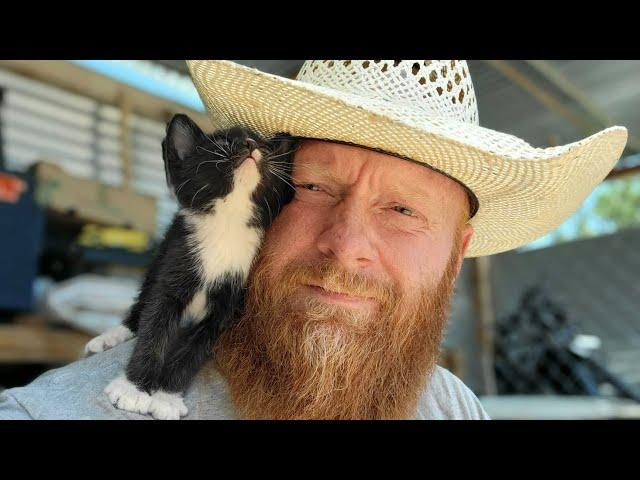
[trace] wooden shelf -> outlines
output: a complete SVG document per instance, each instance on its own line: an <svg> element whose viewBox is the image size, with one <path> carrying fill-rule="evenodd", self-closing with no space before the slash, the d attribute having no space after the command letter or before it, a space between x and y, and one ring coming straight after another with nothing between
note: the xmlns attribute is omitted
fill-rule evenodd
<svg viewBox="0 0 640 480"><path fill-rule="evenodd" d="M48 325L43 318L31 315L16 318L14 323L0 325L0 363L9 363L13 364L28 363L63 364L75 361L82 357L85 344L91 339L92 335L67 328L54 328Z"/></svg>

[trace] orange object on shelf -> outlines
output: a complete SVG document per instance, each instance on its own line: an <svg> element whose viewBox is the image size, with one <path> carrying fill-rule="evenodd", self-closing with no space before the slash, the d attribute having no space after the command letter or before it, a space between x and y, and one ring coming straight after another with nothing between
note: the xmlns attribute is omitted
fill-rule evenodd
<svg viewBox="0 0 640 480"><path fill-rule="evenodd" d="M26 189L26 183L16 176L6 173L0 173L0 201L10 203L17 203L21 195Z"/></svg>

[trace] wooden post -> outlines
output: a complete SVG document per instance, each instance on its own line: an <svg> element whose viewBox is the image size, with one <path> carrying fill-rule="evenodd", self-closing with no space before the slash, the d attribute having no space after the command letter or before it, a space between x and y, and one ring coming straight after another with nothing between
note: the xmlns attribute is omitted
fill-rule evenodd
<svg viewBox="0 0 640 480"><path fill-rule="evenodd" d="M493 306L490 272L490 256L476 257L473 262L474 270L473 280L474 282L474 292L476 311L478 313L477 328L477 335L479 346L483 389L485 395L496 395L497 391L494 366L494 340L495 314Z"/></svg>

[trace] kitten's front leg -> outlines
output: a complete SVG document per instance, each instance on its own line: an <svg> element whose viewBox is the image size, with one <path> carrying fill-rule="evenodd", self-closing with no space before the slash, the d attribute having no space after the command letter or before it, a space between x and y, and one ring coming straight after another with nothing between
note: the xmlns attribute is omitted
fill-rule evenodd
<svg viewBox="0 0 640 480"><path fill-rule="evenodd" d="M144 415L148 414L151 401L151 396L146 392L141 391L138 387L128 380L124 374L111 381L104 390L112 404L119 409Z"/></svg>
<svg viewBox="0 0 640 480"><path fill-rule="evenodd" d="M186 390L201 367L211 355L213 346L220 331L221 325L227 325L232 319L234 312L232 303L225 303L224 308L213 298L211 302L215 305L213 312L199 323L180 328L175 337L170 344L162 373L160 377L159 390L152 395L148 411L157 419L177 419L189 413L183 401L183 394Z"/></svg>
<svg viewBox="0 0 640 480"><path fill-rule="evenodd" d="M150 396L150 401L148 407L148 411L156 420L178 420L188 414L188 409L184 403L183 394L177 392L173 393L162 390L159 390Z"/></svg>
<svg viewBox="0 0 640 480"><path fill-rule="evenodd" d="M107 350L134 337L137 331L139 319L144 306L144 299L148 288L146 285L149 281L145 281L145 285L138 299L132 306L122 323L109 329L105 332L89 341L85 347L84 352L85 356L87 356Z"/></svg>
<svg viewBox="0 0 640 480"><path fill-rule="evenodd" d="M147 306L142 313L138 330L138 338L124 375L115 379L107 386L105 390L112 404L118 408L129 411L145 414L150 413L153 404L156 412L158 399L168 400L161 395L156 395L155 402L153 395L159 388L162 372L168 352L168 347L172 339L176 336L181 313L184 309L184 303L175 298L168 297ZM178 416L187 414L186 409L176 405ZM169 419L174 416L164 415Z"/></svg>
<svg viewBox="0 0 640 480"><path fill-rule="evenodd" d="M133 337L134 333L130 329L123 325L118 325L109 329L105 332L89 341L86 345L84 350L85 356L87 356L107 350Z"/></svg>

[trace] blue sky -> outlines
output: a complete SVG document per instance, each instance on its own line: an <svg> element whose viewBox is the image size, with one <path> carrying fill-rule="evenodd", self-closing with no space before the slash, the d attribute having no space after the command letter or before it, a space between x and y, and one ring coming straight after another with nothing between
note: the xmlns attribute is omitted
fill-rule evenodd
<svg viewBox="0 0 640 480"><path fill-rule="evenodd" d="M72 60L72 63L79 65L159 97L165 98L198 111L204 111L204 107L193 84L188 76L183 75L181 80L175 72L170 72L172 82L167 81L167 69L157 66L150 65L150 62L119 60Z"/></svg>

